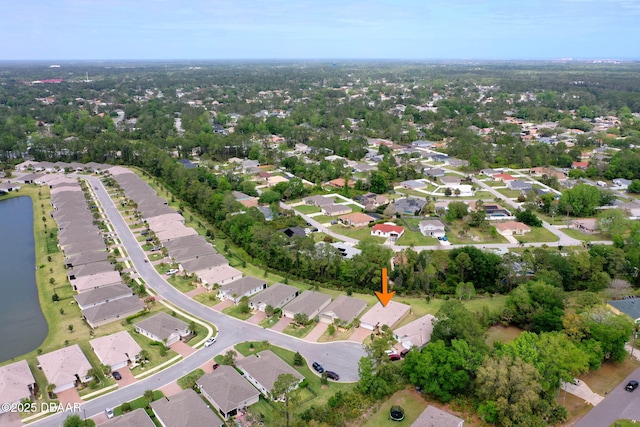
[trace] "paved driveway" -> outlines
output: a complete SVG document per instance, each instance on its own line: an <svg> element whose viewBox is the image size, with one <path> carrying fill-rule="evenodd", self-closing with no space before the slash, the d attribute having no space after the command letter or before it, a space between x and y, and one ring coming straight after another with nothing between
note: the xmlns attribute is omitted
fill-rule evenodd
<svg viewBox="0 0 640 427"><path fill-rule="evenodd" d="M120 374L121 376L121 380L116 381L119 388L121 388L133 383L137 381L137 380L133 375L133 374L128 367L124 367L117 370Z"/></svg>
<svg viewBox="0 0 640 427"><path fill-rule="evenodd" d="M57 393L58 399L60 403L66 406L67 404L72 403L70 404L77 403L81 403L82 401L76 388L73 388Z"/></svg>
<svg viewBox="0 0 640 427"><path fill-rule="evenodd" d="M348 339L348 341L358 342L360 343L364 342L365 339L371 335L372 331L365 328L359 327L355 329L355 330Z"/></svg>
<svg viewBox="0 0 640 427"><path fill-rule="evenodd" d="M184 357L188 356L195 352L196 350L188 345L182 341L181 342L180 340L175 343L171 345L170 346L171 349L175 351L179 354Z"/></svg>
<svg viewBox="0 0 640 427"><path fill-rule="evenodd" d="M320 322L319 322L316 327L307 334L308 335L304 337L304 340L312 342L317 342L317 341L324 333L327 329L329 325L328 323Z"/></svg>
<svg viewBox="0 0 640 427"><path fill-rule="evenodd" d="M261 311L258 311L248 319L247 318L247 322L255 325L259 325L260 322L266 318L266 313Z"/></svg>
<svg viewBox="0 0 640 427"><path fill-rule="evenodd" d="M272 331L281 332L289 325L294 321L291 318L283 317L271 328Z"/></svg>

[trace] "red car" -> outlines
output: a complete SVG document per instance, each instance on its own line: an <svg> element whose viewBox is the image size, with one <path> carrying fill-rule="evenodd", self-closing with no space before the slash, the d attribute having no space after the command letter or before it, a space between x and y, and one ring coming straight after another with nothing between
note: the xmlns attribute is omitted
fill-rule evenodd
<svg viewBox="0 0 640 427"><path fill-rule="evenodd" d="M392 361L396 361L401 359L401 355L394 353L390 354L389 355L389 360Z"/></svg>

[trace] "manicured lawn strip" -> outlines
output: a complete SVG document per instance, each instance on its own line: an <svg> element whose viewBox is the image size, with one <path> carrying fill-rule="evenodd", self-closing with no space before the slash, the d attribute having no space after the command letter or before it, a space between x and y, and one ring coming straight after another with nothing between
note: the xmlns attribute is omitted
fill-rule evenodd
<svg viewBox="0 0 640 427"><path fill-rule="evenodd" d="M216 294L212 292L206 293L207 292L200 294L194 296L193 299L197 301L206 306L211 307L219 303L220 301L216 296Z"/></svg>
<svg viewBox="0 0 640 427"><path fill-rule="evenodd" d="M597 233L593 234L587 234L575 229L564 228L559 230L568 236L576 239L588 242L606 240L610 240L610 238L601 234Z"/></svg>
<svg viewBox="0 0 640 427"><path fill-rule="evenodd" d="M146 409L149 404L148 400L143 396L140 397L129 402L130 406L130 411L141 408ZM153 401L159 400L165 396L160 390L153 390ZM113 409L114 415L118 416L123 414L122 407L123 406L119 406Z"/></svg>
<svg viewBox="0 0 640 427"><path fill-rule="evenodd" d="M166 281L168 282L178 290L181 292L185 293L196 289L197 285L194 279L186 277L183 275L175 274L177 275L168 276L164 275Z"/></svg>
<svg viewBox="0 0 640 427"><path fill-rule="evenodd" d="M446 234L448 239L452 244L472 244L495 243L508 243L508 241L503 237L498 234L496 238L491 236L488 231L484 232L475 228L470 228L463 237L459 233L462 228L462 224L458 221L449 224L450 231ZM471 237L476 236L475 240Z"/></svg>
<svg viewBox="0 0 640 427"><path fill-rule="evenodd" d="M533 242L555 242L559 240L559 238L548 230L543 227L530 227L531 231L525 235L519 236L514 236L517 241L526 243Z"/></svg>
<svg viewBox="0 0 640 427"><path fill-rule="evenodd" d="M311 322L309 325L299 326L294 323L290 324L284 328L283 333L299 338L303 338L305 336L317 325L315 322Z"/></svg>
<svg viewBox="0 0 640 427"><path fill-rule="evenodd" d="M503 195L507 198L513 199L518 197L521 193L521 191L517 190L504 189L500 188L502 189L497 189L498 192Z"/></svg>
<svg viewBox="0 0 640 427"><path fill-rule="evenodd" d="M274 316L272 317L268 317L259 322L259 326L263 327L264 328L270 328L276 324L280 319L278 317Z"/></svg>
<svg viewBox="0 0 640 427"><path fill-rule="evenodd" d="M204 375L204 371L199 368L182 377L177 380L178 387L179 385L183 391L187 388L190 388L190 384L191 380L197 381L198 379Z"/></svg>
<svg viewBox="0 0 640 427"><path fill-rule="evenodd" d="M345 340L349 338L353 333L355 329L347 329L349 330L341 331L336 331L335 335L334 336L330 336L327 330L320 337L317 341L318 342L329 342Z"/></svg>
<svg viewBox="0 0 640 427"><path fill-rule="evenodd" d="M353 227L341 225L334 225L330 227L330 230L334 232L342 235L360 240L368 240L373 241L379 243L383 243L386 239L382 237L372 236L370 227Z"/></svg>
<svg viewBox="0 0 640 427"><path fill-rule="evenodd" d="M314 213L321 212L321 209L316 206L308 205L301 205L293 208L303 214L310 214Z"/></svg>
<svg viewBox="0 0 640 427"><path fill-rule="evenodd" d="M609 427L631 427L636 426L637 422L636 420L622 419L616 421Z"/></svg>
<svg viewBox="0 0 640 427"><path fill-rule="evenodd" d="M429 404L424 398L413 389L408 388L397 392L379 406L378 410L373 414L368 417L366 423L363 424L363 427L375 427L398 424L389 419L390 411L391 407L395 405L401 406L405 412L405 418L398 425L410 426L420 415Z"/></svg>
<svg viewBox="0 0 640 427"><path fill-rule="evenodd" d="M240 305L233 305L229 307L228 307L221 311L223 312L223 313L237 318L241 320L246 320L253 315L252 314L251 312L247 313L243 313L239 310L241 310Z"/></svg>
<svg viewBox="0 0 640 427"><path fill-rule="evenodd" d="M424 236L423 233L410 231L406 228L405 231L401 237L396 241L396 245L407 246L412 246L410 245L419 246L426 246L437 245L439 241L435 238L429 237Z"/></svg>
<svg viewBox="0 0 640 427"><path fill-rule="evenodd" d="M334 220L337 220L338 216L332 217L325 215L317 215L317 216L310 217L321 224L329 223Z"/></svg>

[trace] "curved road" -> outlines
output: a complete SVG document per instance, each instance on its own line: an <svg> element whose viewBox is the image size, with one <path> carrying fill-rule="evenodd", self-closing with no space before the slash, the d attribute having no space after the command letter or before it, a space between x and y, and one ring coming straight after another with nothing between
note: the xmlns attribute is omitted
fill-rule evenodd
<svg viewBox="0 0 640 427"><path fill-rule="evenodd" d="M175 364L146 378L103 396L91 400L82 404L80 417L91 417L102 412L108 407L114 407L141 396L147 389L158 389L176 380L211 360L215 355L237 343L249 340L256 341L266 340L275 345L294 351L299 351L309 363L317 361L327 369L339 373L343 381L358 381L358 360L367 355L362 344L353 342L316 343L304 341L294 337L257 326L217 312L197 302L178 291L161 277L150 263L145 263L146 256L98 177L82 176L93 186L107 216L127 251L131 261L140 275L154 292L180 309L204 320L215 324L219 332L215 344L209 348L204 347ZM60 426L69 413L59 413L29 424L35 426Z"/></svg>

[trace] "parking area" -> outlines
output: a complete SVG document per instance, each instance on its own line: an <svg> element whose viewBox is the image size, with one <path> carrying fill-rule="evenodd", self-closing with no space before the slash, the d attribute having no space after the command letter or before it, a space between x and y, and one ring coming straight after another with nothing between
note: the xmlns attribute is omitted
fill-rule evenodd
<svg viewBox="0 0 640 427"><path fill-rule="evenodd" d="M121 388L137 381L128 367L124 367L117 370L117 372L121 375L121 379L116 381L119 388Z"/></svg>

